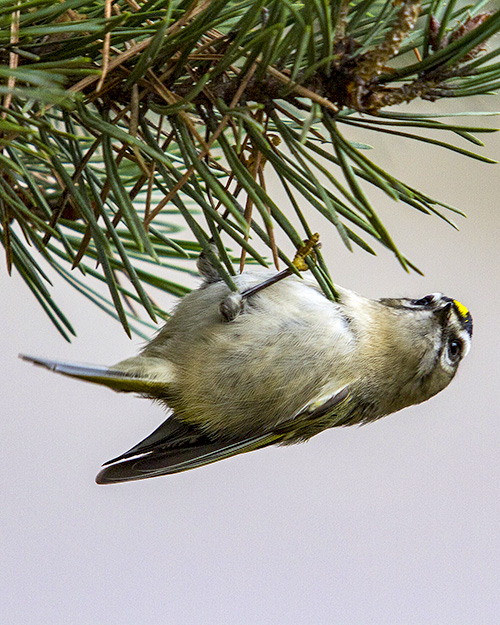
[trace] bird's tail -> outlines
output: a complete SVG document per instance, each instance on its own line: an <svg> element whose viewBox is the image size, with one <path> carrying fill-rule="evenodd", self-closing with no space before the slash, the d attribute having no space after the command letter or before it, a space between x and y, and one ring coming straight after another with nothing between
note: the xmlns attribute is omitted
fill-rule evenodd
<svg viewBox="0 0 500 625"><path fill-rule="evenodd" d="M163 380L149 378L143 375L135 375L133 370L126 371L122 371L117 368L97 365L59 361L20 354L19 357L24 360L66 376L97 384L103 385L119 392L134 392L155 397L163 394L167 390L168 384Z"/></svg>

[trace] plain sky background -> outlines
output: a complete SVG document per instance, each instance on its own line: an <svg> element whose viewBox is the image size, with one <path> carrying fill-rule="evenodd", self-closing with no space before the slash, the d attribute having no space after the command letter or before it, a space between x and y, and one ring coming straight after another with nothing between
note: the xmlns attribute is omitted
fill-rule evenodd
<svg viewBox="0 0 500 625"><path fill-rule="evenodd" d="M324 251L336 282L370 296L420 296L439 290L465 303L474 317L473 347L451 386L429 402L360 428L330 430L303 445L259 451L182 474L116 486L97 486L93 481L101 463L130 447L161 423L162 409L141 399L60 377L16 359L19 352L90 362L113 363L135 352L141 341L130 342L117 324L59 281L53 292L79 332L71 346L62 340L17 276L9 279L0 258L2 345L0 356L2 399L0 474L0 623L12 625L249 625L258 624L287 625L493 625L500 615L500 564L499 289L500 169L408 140L347 133L347 137L374 144L373 158L405 181L467 211L468 220L458 219L461 232L381 195L371 196L401 249L425 271L425 277L404 274L392 256L380 249L375 259L360 251L346 253L333 229L318 221ZM500 136L488 134L483 154L500 158ZM478 110L500 109L498 96L467 102ZM452 101L451 110L465 105Z"/></svg>

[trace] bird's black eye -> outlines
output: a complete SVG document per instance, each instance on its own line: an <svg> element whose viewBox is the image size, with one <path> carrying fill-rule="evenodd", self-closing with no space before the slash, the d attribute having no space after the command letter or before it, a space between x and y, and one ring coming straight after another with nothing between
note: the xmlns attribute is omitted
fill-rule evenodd
<svg viewBox="0 0 500 625"><path fill-rule="evenodd" d="M449 357L452 362L456 362L461 355L463 347L462 340L454 339L449 342L448 347L448 353Z"/></svg>
<svg viewBox="0 0 500 625"><path fill-rule="evenodd" d="M417 306L426 306L432 304L435 300L435 295L431 294L419 299L413 300L411 301L412 305Z"/></svg>

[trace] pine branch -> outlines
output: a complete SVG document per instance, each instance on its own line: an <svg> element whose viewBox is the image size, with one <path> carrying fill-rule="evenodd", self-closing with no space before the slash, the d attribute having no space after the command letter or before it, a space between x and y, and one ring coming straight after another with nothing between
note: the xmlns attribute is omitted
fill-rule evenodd
<svg viewBox="0 0 500 625"><path fill-rule="evenodd" d="M290 2L283 0L169 0L65 0L6 0L0 8L0 234L9 274L14 266L62 334L69 339L73 328L50 296L50 283L42 265L47 262L64 279L121 322L126 332L140 332L142 306L153 322L167 314L153 297L155 289L180 296L188 290L182 284L187 265L204 249L231 290L234 262L268 264L262 250L291 267L292 252L311 234L304 205L320 212L336 229L342 244L374 253L372 240L391 250L404 268L417 270L401 251L371 205L370 187L381 189L391 198L453 224L446 211L460 212L404 184L367 156L367 146L350 141L349 128L424 141L490 163L486 157L455 142L465 140L477 148L483 144L474 134L493 130L454 119L444 123L437 117L387 108L420 98L426 100L489 93L500 85L500 48L486 45L500 29L500 12L484 11L485 1L464 8L454 1L437 0ZM287 193L293 211L287 215L276 203L266 181L274 173ZM314 272L329 298L336 292L320 255ZM167 281L163 276L163 266L178 272L179 280ZM291 242L279 248L274 230L281 230ZM107 300L91 283L107 284ZM213 254L211 242L216 244L220 259Z"/></svg>

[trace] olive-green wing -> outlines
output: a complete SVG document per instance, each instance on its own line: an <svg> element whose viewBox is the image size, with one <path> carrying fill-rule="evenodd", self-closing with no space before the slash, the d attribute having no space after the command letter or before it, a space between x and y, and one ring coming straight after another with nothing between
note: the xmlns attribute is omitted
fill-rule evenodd
<svg viewBox="0 0 500 625"><path fill-rule="evenodd" d="M310 424L317 420L322 422L326 416L349 397L349 389L345 387L332 395L323 397L309 405L288 421L280 425L275 431L232 443L212 441L200 430L177 420L175 414L170 417L145 439L120 456L108 462L96 478L97 483L104 484L123 482L143 479L178 473L216 462L233 456L252 451L285 441L292 442L294 427L294 421L298 427L297 440L301 439L300 429L304 416Z"/></svg>
<svg viewBox="0 0 500 625"><path fill-rule="evenodd" d="M188 446L177 449L154 449L148 453L121 461L115 462L104 467L95 479L98 484L107 484L139 480L182 472L209 464L240 454L256 450L277 443L282 437L276 434L271 433L230 444L219 442Z"/></svg>

